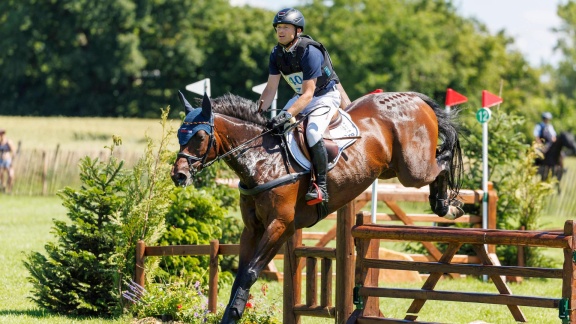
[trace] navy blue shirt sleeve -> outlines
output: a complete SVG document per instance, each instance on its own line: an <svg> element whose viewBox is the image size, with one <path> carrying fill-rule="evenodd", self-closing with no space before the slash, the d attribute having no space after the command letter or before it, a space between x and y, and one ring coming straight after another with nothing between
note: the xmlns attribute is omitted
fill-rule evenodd
<svg viewBox="0 0 576 324"><path fill-rule="evenodd" d="M303 80L308 80L320 77L323 74L321 69L324 59L322 52L317 48L315 46L309 45L305 50L300 64L303 72Z"/></svg>
<svg viewBox="0 0 576 324"><path fill-rule="evenodd" d="M269 62L269 74L272 75L276 75L280 74L280 72L277 66L276 59L276 54L277 47L274 47L270 55Z"/></svg>

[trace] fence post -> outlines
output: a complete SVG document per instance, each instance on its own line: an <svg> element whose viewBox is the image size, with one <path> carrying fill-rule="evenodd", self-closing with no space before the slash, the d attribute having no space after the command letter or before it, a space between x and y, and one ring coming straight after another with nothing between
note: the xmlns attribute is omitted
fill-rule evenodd
<svg viewBox="0 0 576 324"><path fill-rule="evenodd" d="M146 243L143 240L139 240L136 245L136 263L135 276L134 281L143 288L145 285L145 266L144 266Z"/></svg>
<svg viewBox="0 0 576 324"><path fill-rule="evenodd" d="M48 166L47 155L46 151L43 150L42 153L42 161L43 165L42 172L42 195L47 195L47 178Z"/></svg>
<svg viewBox="0 0 576 324"><path fill-rule="evenodd" d="M335 308L336 316L336 324L344 324L352 313L353 309L354 270L355 269L354 244L353 238L351 234L351 230L355 217L355 201L353 200L341 208L337 212L337 224L336 247L336 304Z"/></svg>
<svg viewBox="0 0 576 324"><path fill-rule="evenodd" d="M493 187L493 183L488 181L488 216L487 225L488 229L496 229L497 225L497 206L498 196L496 192ZM488 245L488 253L496 253L496 245Z"/></svg>
<svg viewBox="0 0 576 324"><path fill-rule="evenodd" d="M295 256L295 248L302 245L302 230L300 229L295 231L295 234L285 242L284 267L284 274L283 289L284 293L283 300L283 324L296 324L300 323L300 315L296 315L294 311L294 306L301 303L301 293L302 269L300 259Z"/></svg>
<svg viewBox="0 0 576 324"><path fill-rule="evenodd" d="M569 220L565 222L564 233L569 239L568 246L563 249L564 253L563 278L562 291L562 301L560 307L560 317L563 321L563 323L576 323L576 265L574 261L576 246L576 226L573 220Z"/></svg>
<svg viewBox="0 0 576 324"><path fill-rule="evenodd" d="M210 268L208 303L208 309L211 313L216 314L217 310L217 298L218 288L219 266L218 257L219 245L219 241L215 239L210 241L210 263L209 270Z"/></svg>

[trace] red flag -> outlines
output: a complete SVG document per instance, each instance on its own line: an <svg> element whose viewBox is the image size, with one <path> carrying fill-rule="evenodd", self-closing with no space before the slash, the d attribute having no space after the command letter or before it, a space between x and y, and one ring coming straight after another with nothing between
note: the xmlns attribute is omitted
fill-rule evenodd
<svg viewBox="0 0 576 324"><path fill-rule="evenodd" d="M483 89L482 94L482 107L487 108L503 102L503 99Z"/></svg>
<svg viewBox="0 0 576 324"><path fill-rule="evenodd" d="M451 106L467 102L467 97L457 92L450 88L448 88L446 94L445 106Z"/></svg>

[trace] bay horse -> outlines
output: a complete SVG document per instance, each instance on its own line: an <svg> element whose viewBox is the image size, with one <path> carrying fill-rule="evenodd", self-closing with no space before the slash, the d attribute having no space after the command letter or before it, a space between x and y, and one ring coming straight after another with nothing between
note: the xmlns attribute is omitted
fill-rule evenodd
<svg viewBox="0 0 576 324"><path fill-rule="evenodd" d="M564 172L563 159L563 148L569 148L575 155L576 151L576 144L573 133L567 132L561 132L557 137L556 141L551 144L543 154L543 158L537 158L535 163L538 167L538 173L542 181L546 181L549 177L551 175L557 178L559 183L561 180ZM560 191L560 187L558 185L558 191Z"/></svg>
<svg viewBox="0 0 576 324"><path fill-rule="evenodd" d="M241 317L248 299L250 287L255 283L261 272L277 253L282 245L299 229L312 226L319 220L317 206L307 206L304 196L308 189L310 175L287 154L282 139L265 128L267 120L257 112L257 105L252 101L230 94L210 100L205 94L201 108L193 108L180 92L180 99L188 113L178 132L180 149L170 174L176 186L192 185L195 174L215 161L223 159L237 175L240 181L240 209L245 226L241 235L238 273L232 286L231 297L220 323L236 323ZM375 179L389 179L396 176L405 187L430 186L430 206L437 215L452 219L463 215L459 200L455 199L461 184L462 162L455 111L446 112L429 98L419 93L406 92L402 93L376 93L363 96L352 103L346 110L361 132L360 138L343 152L340 159L328 174L329 201L324 206L329 214L348 203L368 188Z"/></svg>

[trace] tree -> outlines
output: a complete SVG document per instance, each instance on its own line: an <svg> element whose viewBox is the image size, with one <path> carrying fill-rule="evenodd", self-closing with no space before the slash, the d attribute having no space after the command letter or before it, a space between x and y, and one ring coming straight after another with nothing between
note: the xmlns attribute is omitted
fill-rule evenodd
<svg viewBox="0 0 576 324"><path fill-rule="evenodd" d="M0 10L3 14L0 27L0 45L3 50L0 54L0 71L3 75L0 88L0 112L7 114L38 115L51 115L56 114L74 116L114 115L118 103L129 106L135 79L146 62L138 49L139 41L135 32L136 25L133 2L126 0L105 0L101 1L73 0L54 1L8 0L1 3Z"/></svg>
<svg viewBox="0 0 576 324"><path fill-rule="evenodd" d="M30 253L24 264L30 273L29 279L33 286L33 300L41 307L59 313L78 315L112 315L119 310L118 293L116 289L117 265L113 257L116 251L115 236L119 231L119 227L113 222L113 216L121 210L123 200L118 194L126 184L121 170L124 163L112 160L105 164L87 157L82 160L80 165L83 188L78 191L68 187L61 193L71 224L61 221L54 221L53 233L58 237L58 243L48 243L45 247L48 255L45 256L38 252Z"/></svg>
<svg viewBox="0 0 576 324"><path fill-rule="evenodd" d="M174 156L166 150L167 139L174 134L166 128L168 111L162 114L163 135L157 150L154 154L152 141L148 139L147 151L132 170L123 170L123 163L113 156L114 147L122 142L118 137L110 149L111 156L106 162L86 157L80 161L81 189L67 187L59 193L71 222L54 221L53 232L57 239L57 243L51 242L45 245L47 256L37 252L29 253L24 263L30 274L29 279L33 286L33 299L39 306L54 312L77 315L100 315L111 316L121 311L121 290L132 277L135 266L135 253L137 241L141 239L153 245L161 236L164 229L164 218L169 202L169 195L174 188L169 175L168 159ZM153 269L151 261L147 261L147 269Z"/></svg>

